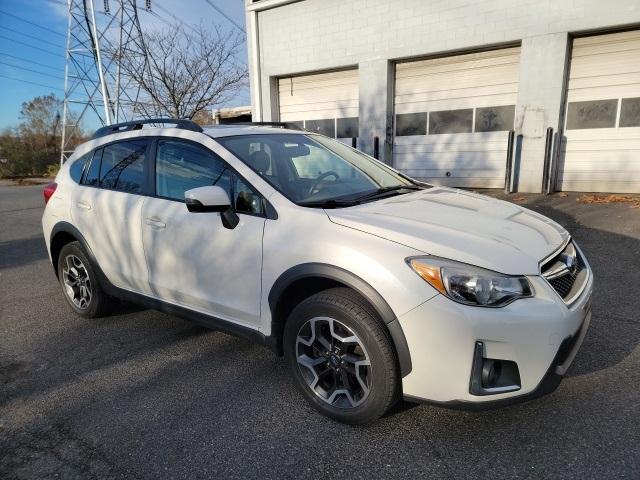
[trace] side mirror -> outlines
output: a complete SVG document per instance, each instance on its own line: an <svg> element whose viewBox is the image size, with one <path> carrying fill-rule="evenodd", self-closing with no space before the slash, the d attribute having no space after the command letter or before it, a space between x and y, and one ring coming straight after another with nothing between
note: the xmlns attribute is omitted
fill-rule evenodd
<svg viewBox="0 0 640 480"><path fill-rule="evenodd" d="M222 212L230 208L231 204L228 194L224 189L218 186L206 186L192 189L185 192L185 201L187 208L191 212Z"/></svg>
<svg viewBox="0 0 640 480"><path fill-rule="evenodd" d="M223 225L226 228L233 229L239 224L239 218L231 207L231 202L227 193L224 189L218 186L205 186L192 189L185 192L185 203L189 212L220 212Z"/></svg>

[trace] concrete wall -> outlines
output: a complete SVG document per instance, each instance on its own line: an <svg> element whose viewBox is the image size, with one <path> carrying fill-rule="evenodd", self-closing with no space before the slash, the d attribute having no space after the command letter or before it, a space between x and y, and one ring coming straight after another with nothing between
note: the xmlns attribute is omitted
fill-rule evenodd
<svg viewBox="0 0 640 480"><path fill-rule="evenodd" d="M390 161L394 60L465 51L504 44L522 44L522 51L516 125L517 133L524 135L518 187L522 191L541 191L542 171L546 127L559 131L570 34L598 29L606 30L640 23L640 0L310 0L268 0L252 3L247 0L247 20L250 48L254 117L272 121L277 114L277 98L274 94L274 79L279 76L352 66L360 67L360 144L365 151L372 152L374 135L386 140L380 149Z"/></svg>

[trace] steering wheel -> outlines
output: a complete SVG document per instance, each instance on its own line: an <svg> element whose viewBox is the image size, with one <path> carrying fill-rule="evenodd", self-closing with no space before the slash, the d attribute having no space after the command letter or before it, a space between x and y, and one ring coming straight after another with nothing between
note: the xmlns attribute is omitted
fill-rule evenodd
<svg viewBox="0 0 640 480"><path fill-rule="evenodd" d="M331 176L335 177L335 181L339 180L339 176L336 172L332 171L328 171L319 175L309 189L308 194L310 197L318 185L328 177Z"/></svg>

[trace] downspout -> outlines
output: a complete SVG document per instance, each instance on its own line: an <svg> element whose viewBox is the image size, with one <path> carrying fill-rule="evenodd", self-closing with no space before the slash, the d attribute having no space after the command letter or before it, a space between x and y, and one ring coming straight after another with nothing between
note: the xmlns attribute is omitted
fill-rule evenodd
<svg viewBox="0 0 640 480"><path fill-rule="evenodd" d="M250 78L251 92L253 104L253 121L258 122L263 121L262 88L260 62L259 35L258 10L248 11L249 29L249 36L248 40L250 51Z"/></svg>

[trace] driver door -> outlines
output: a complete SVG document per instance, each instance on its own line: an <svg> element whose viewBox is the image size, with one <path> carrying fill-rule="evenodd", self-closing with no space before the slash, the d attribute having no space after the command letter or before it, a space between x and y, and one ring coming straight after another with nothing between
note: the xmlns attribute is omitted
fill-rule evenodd
<svg viewBox="0 0 640 480"><path fill-rule="evenodd" d="M261 288L262 242L265 219L263 215L261 198L216 154L196 143L173 139L160 139L157 143L155 162L155 197L146 197L142 209L143 242L149 271L149 283L154 296L164 301L208 314L229 321L255 327L259 326ZM188 211L184 202L184 191L206 185L218 185L226 190L240 219L239 225L232 229L224 228L219 213L193 213Z"/></svg>

